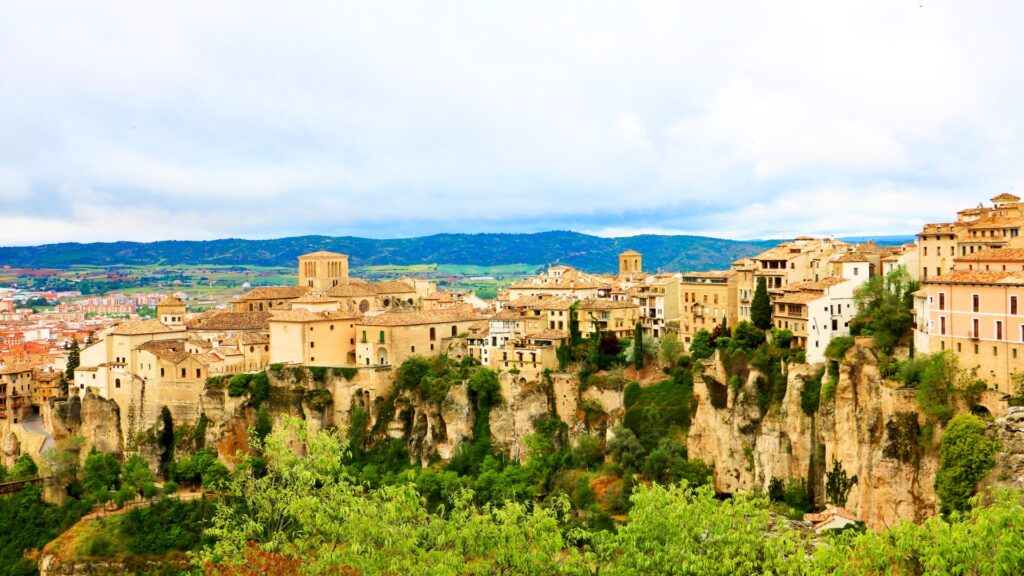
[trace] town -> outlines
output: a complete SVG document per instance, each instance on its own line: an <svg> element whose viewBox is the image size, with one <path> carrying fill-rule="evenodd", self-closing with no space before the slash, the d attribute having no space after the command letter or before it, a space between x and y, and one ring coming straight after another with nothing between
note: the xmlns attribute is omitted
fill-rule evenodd
<svg viewBox="0 0 1024 576"><path fill-rule="evenodd" d="M850 322L857 312L853 294L866 280L902 268L922 287L914 293L914 349L919 353L954 349L964 366L975 367L993 392L1013 393L1011 376L1024 370L1024 317L1017 307L1024 285L1024 203L1011 194L1000 194L984 205L959 211L954 222L925 225L916 243L893 247L848 243L828 238L798 237L751 258L736 261L728 271L645 273L642 255L631 250L620 254L618 275L591 274L565 266L550 266L537 276L511 285L490 302L468 293L438 291L435 281L411 277L373 283L350 277L347 255L320 251L298 257L298 285L252 288L232 300L226 308L192 313L180 294L111 295L74 301L37 314L9 297L0 301L0 420L21 445L32 445L20 424L33 421L52 397L93 393L126 407L140 401L141 429L153 424L161 406L169 406L176 417L195 420L198 399L208 378L264 370L274 364L386 371L413 355L470 357L493 369L513 372L525 383L559 367L558 350L570 340L570 323L582 334L610 334L629 339L638 331L651 342L672 334L687 351L697 335L751 320L752 304L759 282L764 284L771 301L772 326L792 333L793 346L803 349L806 363L823 363L826 348L835 337L850 335ZM138 319L140 307L155 309L155 319ZM23 298L56 299L60 294L21 294Z"/></svg>

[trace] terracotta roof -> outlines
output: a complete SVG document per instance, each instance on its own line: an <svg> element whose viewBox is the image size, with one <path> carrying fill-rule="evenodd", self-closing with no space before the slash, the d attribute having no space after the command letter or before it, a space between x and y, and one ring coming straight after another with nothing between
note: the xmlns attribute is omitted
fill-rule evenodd
<svg viewBox="0 0 1024 576"><path fill-rule="evenodd" d="M774 300L772 303L795 304L806 304L825 297L823 293L819 292L805 291L799 291L801 292L788 293L781 297Z"/></svg>
<svg viewBox="0 0 1024 576"><path fill-rule="evenodd" d="M150 320L121 322L114 327L110 334L115 335L134 335L151 334L173 332L175 330L155 319Z"/></svg>
<svg viewBox="0 0 1024 576"><path fill-rule="evenodd" d="M445 309L431 310L389 312L376 316L367 316L357 323L364 326L403 326L472 321L483 319L469 306L459 306Z"/></svg>
<svg viewBox="0 0 1024 576"><path fill-rule="evenodd" d="M226 331L237 330L269 330L268 320L271 314L265 311L249 312L216 311L216 313L191 320L187 324L190 329Z"/></svg>
<svg viewBox="0 0 1024 576"><path fill-rule="evenodd" d="M358 315L350 315L339 311L319 312L314 312L304 309L287 310L275 311L269 318L269 322L304 322L325 321L360 318Z"/></svg>
<svg viewBox="0 0 1024 576"><path fill-rule="evenodd" d="M376 292L366 283L347 282L333 287L327 291L330 296L346 298L357 297L371 297L376 295Z"/></svg>
<svg viewBox="0 0 1024 576"><path fill-rule="evenodd" d="M566 310L570 309L574 302L571 298L554 297L550 295L528 295L511 302L509 306L514 308L521 309L554 310Z"/></svg>
<svg viewBox="0 0 1024 576"><path fill-rule="evenodd" d="M33 368L31 365L18 365L16 364L3 367L0 367L0 375L23 373L24 372L32 372Z"/></svg>
<svg viewBox="0 0 1024 576"><path fill-rule="evenodd" d="M136 350L145 351L149 352L160 358L175 364L179 363L191 355L185 348L185 344L183 340L159 340L144 343L136 347Z"/></svg>
<svg viewBox="0 0 1024 576"><path fill-rule="evenodd" d="M515 321L520 319L521 315L508 308L507 308L490 317L489 320L494 321Z"/></svg>
<svg viewBox="0 0 1024 576"><path fill-rule="evenodd" d="M1024 285L1024 272L1018 271L992 271L970 270L953 270L943 275L931 278L926 281L927 284L989 284L1012 285Z"/></svg>
<svg viewBox="0 0 1024 576"><path fill-rule="evenodd" d="M1020 217L1000 216L992 216L990 217L982 217L972 223L967 227L970 229L982 229L999 228L1024 225L1024 218Z"/></svg>
<svg viewBox="0 0 1024 576"><path fill-rule="evenodd" d="M305 286L266 286L264 287L255 287L238 297L239 301L257 300L294 299L304 294L312 288Z"/></svg>
<svg viewBox="0 0 1024 576"><path fill-rule="evenodd" d="M996 249L984 250L980 252L955 258L955 262L1024 262L1024 248L998 248Z"/></svg>
<svg viewBox="0 0 1024 576"><path fill-rule="evenodd" d="M634 256L640 256L641 254L631 249L627 249L627 250L619 254L621 256L627 256L625 255Z"/></svg>
<svg viewBox="0 0 1024 576"><path fill-rule="evenodd" d="M184 306L185 304L181 299L176 296L172 294L173 295L168 295L159 302L156 306Z"/></svg>
<svg viewBox="0 0 1024 576"><path fill-rule="evenodd" d="M578 308L581 310L600 310L615 309L638 308L638 306L632 302L618 301L614 301L606 299L595 299L591 298L587 299L581 300Z"/></svg>
<svg viewBox="0 0 1024 576"><path fill-rule="evenodd" d="M300 255L298 259L307 260L327 260L343 258L344 259L348 259L348 255L339 253L322 250L306 254Z"/></svg>
<svg viewBox="0 0 1024 576"><path fill-rule="evenodd" d="M337 302L338 298L330 295L322 290L310 290L305 293L291 302L296 303L326 303Z"/></svg>
<svg viewBox="0 0 1024 576"><path fill-rule="evenodd" d="M990 199L993 202L1016 202L1020 201L1020 198L1014 195L1007 193L1002 193Z"/></svg>
<svg viewBox="0 0 1024 576"><path fill-rule="evenodd" d="M402 281L382 281L368 284L371 290L378 294L385 294L406 293L415 292L415 288L411 285Z"/></svg>
<svg viewBox="0 0 1024 576"><path fill-rule="evenodd" d="M569 337L569 333L565 331L554 329L547 329L539 332L527 334L526 338L536 340L552 340L565 339Z"/></svg>

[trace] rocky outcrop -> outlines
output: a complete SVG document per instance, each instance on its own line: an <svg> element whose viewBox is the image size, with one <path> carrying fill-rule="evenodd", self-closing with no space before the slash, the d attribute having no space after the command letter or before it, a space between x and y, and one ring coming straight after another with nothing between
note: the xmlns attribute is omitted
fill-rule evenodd
<svg viewBox="0 0 1024 576"><path fill-rule="evenodd" d="M999 488L1019 488L1024 487L1024 407L1015 406L1009 408L1005 416L994 420L988 425L988 433L1000 442L1000 448L995 457L995 465L988 475L983 484Z"/></svg>
<svg viewBox="0 0 1024 576"><path fill-rule="evenodd" d="M514 460L525 458L527 452L524 441L526 437L535 432L537 419L554 414L554 401L550 382L524 382L507 373L502 373L499 378L502 402L491 409L489 422L494 446Z"/></svg>
<svg viewBox="0 0 1024 576"><path fill-rule="evenodd" d="M859 340L838 366L838 378L826 375L819 409L807 415L800 400L805 387L812 384L820 367L790 364L786 378L786 392L781 401L762 408L758 401L757 380L764 377L752 369L737 390L727 386L726 370L720 361L710 362L694 381L698 407L688 439L689 455L715 465L715 488L724 494L757 488L766 489L772 478L806 480L820 503L823 498L826 470L836 458L850 476L856 474L859 480L845 505L873 528L887 527L900 519L920 521L938 511L933 485L938 463L937 439L922 444L917 438L925 420L917 414L913 390L902 389L880 378L877 356L869 341ZM712 398L725 393L725 400Z"/></svg>

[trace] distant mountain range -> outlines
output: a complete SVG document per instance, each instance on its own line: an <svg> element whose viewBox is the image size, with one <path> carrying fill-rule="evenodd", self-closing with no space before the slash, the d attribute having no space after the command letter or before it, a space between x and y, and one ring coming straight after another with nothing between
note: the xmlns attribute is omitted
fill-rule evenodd
<svg viewBox="0 0 1024 576"><path fill-rule="evenodd" d="M264 240L225 239L208 241L182 241L87 243L65 243L28 247L0 247L0 266L65 269L74 265L112 266L116 265L185 264L292 266L300 254L322 249L349 254L352 267L383 264L402 265L426 263L492 265L519 264L565 264L593 272L614 272L617 268L617 255L629 248L641 252L646 270L705 270L726 268L733 260L758 253L777 244L779 240L738 241L697 236L673 235L644 235L615 238L598 237L574 232L554 231L528 234L441 234L416 238L383 240L352 237L306 236ZM909 236L876 237L879 243L896 244L912 240Z"/></svg>

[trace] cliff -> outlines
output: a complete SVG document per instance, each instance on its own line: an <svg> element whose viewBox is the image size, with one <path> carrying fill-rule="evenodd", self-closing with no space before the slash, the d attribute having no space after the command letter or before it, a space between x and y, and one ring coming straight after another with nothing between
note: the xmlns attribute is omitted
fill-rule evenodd
<svg viewBox="0 0 1024 576"><path fill-rule="evenodd" d="M752 369L737 390L726 386L727 370L719 357L705 366L703 373L694 379L698 407L688 439L689 456L715 464L714 482L718 492L729 493L758 488L766 490L772 478L805 480L817 501L822 503L826 470L836 458L849 475L857 475L859 482L850 493L846 507L861 517L870 528L884 528L901 519L920 521L938 512L933 484L938 465L938 430L931 440L919 441L926 420L916 412L915 392L884 380L879 373L877 355L867 340L859 339L838 365L838 375L824 373L819 406L806 412L803 392L809 386L815 386L820 367L792 364L787 367L785 396L780 401L761 408L757 381L764 376Z"/></svg>

